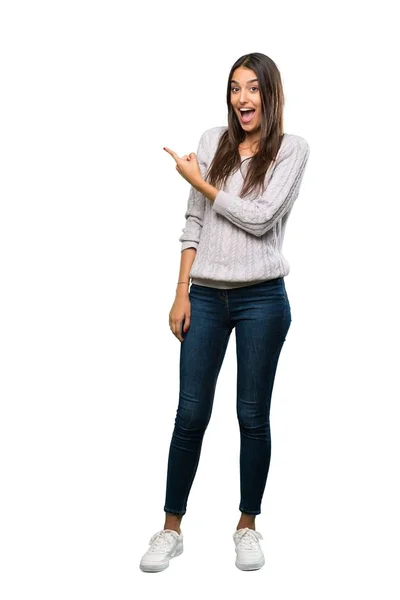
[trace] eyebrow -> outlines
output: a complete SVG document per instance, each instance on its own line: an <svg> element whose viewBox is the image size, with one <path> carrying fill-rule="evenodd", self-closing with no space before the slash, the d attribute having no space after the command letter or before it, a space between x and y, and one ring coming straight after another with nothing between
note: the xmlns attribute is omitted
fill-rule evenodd
<svg viewBox="0 0 400 600"><path fill-rule="evenodd" d="M258 81L258 80L256 77L255 79L251 79L246 82L247 83ZM232 78L231 83L239 83L239 82L233 79Z"/></svg>

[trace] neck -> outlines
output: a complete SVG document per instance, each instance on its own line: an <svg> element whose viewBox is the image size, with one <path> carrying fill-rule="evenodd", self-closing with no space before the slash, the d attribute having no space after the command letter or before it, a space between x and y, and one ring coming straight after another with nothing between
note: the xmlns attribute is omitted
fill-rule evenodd
<svg viewBox="0 0 400 600"><path fill-rule="evenodd" d="M257 150L260 138L260 134L258 133L250 133L252 134L247 134L245 139L243 143L242 141L242 146L246 146L247 148ZM254 147L256 148L251 148Z"/></svg>

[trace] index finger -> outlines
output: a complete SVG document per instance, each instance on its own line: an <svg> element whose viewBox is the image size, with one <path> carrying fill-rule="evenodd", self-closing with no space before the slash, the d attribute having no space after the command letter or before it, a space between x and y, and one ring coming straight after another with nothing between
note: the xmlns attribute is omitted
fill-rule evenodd
<svg viewBox="0 0 400 600"><path fill-rule="evenodd" d="M172 150L167 147L162 148L167 151L176 161L179 159L179 156Z"/></svg>

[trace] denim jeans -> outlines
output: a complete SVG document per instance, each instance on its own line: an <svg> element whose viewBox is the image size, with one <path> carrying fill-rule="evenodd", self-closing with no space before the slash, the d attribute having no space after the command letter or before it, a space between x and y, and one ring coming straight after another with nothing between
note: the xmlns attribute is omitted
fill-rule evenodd
<svg viewBox="0 0 400 600"><path fill-rule="evenodd" d="M216 384L232 329L236 328L237 384L236 405L240 434L240 511L254 515L260 514L262 498L266 484L271 454L271 441L269 417L271 398L278 359L291 323L291 312L283 276L240 288L222 289L192 284L189 292L191 307L190 326L181 343L180 354L180 382L179 399L169 453L164 511L172 514L185 515L189 493L198 467L203 437L211 416Z"/></svg>

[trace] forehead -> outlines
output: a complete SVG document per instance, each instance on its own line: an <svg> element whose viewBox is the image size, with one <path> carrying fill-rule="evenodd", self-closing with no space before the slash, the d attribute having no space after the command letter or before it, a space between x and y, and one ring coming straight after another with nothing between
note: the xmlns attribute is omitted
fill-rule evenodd
<svg viewBox="0 0 400 600"><path fill-rule="evenodd" d="M244 85L249 83L253 83L257 80L257 76L255 72L251 69L243 67L239 67L232 73L231 83L240 83Z"/></svg>

